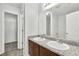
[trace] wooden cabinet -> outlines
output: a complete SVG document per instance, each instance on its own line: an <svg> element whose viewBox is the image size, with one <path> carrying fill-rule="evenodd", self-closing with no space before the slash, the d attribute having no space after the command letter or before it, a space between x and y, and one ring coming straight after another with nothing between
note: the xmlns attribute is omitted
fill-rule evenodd
<svg viewBox="0 0 79 59"><path fill-rule="evenodd" d="M30 55L33 55L33 44L29 39L29 51Z"/></svg>
<svg viewBox="0 0 79 59"><path fill-rule="evenodd" d="M37 44L30 40L29 41L29 55L34 56L59 56L59 55L43 47Z"/></svg>
<svg viewBox="0 0 79 59"><path fill-rule="evenodd" d="M38 44L35 43L29 40L29 54L32 56L38 56L39 54L39 48Z"/></svg>
<svg viewBox="0 0 79 59"><path fill-rule="evenodd" d="M59 56L59 55L45 48L41 46L40 47L40 56Z"/></svg>

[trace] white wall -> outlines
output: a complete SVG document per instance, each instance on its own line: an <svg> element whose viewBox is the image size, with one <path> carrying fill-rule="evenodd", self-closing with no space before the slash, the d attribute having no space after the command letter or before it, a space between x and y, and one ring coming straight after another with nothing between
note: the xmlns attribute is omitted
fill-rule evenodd
<svg viewBox="0 0 79 59"><path fill-rule="evenodd" d="M25 11L27 12L25 16L27 19L25 20L28 20L28 34L29 36L33 35L37 35L38 33L38 6L37 5L39 4L26 4L26 10Z"/></svg>
<svg viewBox="0 0 79 59"><path fill-rule="evenodd" d="M47 12L43 11L42 3L39 3L38 8L38 30L39 34L38 32L39 35L44 34L46 34L46 13Z"/></svg>
<svg viewBox="0 0 79 59"><path fill-rule="evenodd" d="M68 36L66 38L70 40L79 41L79 11L75 12L74 12L66 15L66 32L69 33L65 36Z"/></svg>
<svg viewBox="0 0 79 59"><path fill-rule="evenodd" d="M66 16L64 15L59 15L58 20L58 37L61 39L65 39L66 31Z"/></svg>
<svg viewBox="0 0 79 59"><path fill-rule="evenodd" d="M46 13L45 12L41 12L39 15L38 27L38 31L40 35L42 34L46 34L46 14L45 16Z"/></svg>
<svg viewBox="0 0 79 59"><path fill-rule="evenodd" d="M4 42L3 41L5 40L2 40L2 7L0 5L0 54L4 52Z"/></svg>
<svg viewBox="0 0 79 59"><path fill-rule="evenodd" d="M25 44L24 55L28 55L28 36L35 35L39 34L38 33L38 4L32 3L28 3L26 4L25 5Z"/></svg>

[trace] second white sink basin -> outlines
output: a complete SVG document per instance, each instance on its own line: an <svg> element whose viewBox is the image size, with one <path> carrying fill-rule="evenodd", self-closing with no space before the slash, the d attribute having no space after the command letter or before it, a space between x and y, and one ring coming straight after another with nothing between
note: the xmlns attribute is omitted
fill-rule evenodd
<svg viewBox="0 0 79 59"><path fill-rule="evenodd" d="M33 38L33 40L38 41L44 41L45 39L46 38L37 37L35 38Z"/></svg>
<svg viewBox="0 0 79 59"><path fill-rule="evenodd" d="M56 41L51 41L47 43L47 45L58 50L68 50L69 49L69 45L68 45L64 43L60 43Z"/></svg>

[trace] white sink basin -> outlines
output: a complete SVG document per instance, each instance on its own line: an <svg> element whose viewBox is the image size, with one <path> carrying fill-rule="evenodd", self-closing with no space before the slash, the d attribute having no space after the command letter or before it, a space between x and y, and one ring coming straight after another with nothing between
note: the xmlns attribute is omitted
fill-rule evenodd
<svg viewBox="0 0 79 59"><path fill-rule="evenodd" d="M38 41L44 41L45 39L46 38L37 37L35 38L33 38L33 40Z"/></svg>
<svg viewBox="0 0 79 59"><path fill-rule="evenodd" d="M51 41L47 43L47 45L58 50L65 50L69 49L69 46L68 45L64 43L60 43L56 41Z"/></svg>

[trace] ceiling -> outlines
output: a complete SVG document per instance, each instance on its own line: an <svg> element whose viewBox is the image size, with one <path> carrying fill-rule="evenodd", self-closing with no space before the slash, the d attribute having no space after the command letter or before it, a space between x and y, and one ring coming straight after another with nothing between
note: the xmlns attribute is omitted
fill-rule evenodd
<svg viewBox="0 0 79 59"><path fill-rule="evenodd" d="M66 14L77 11L79 10L79 3L58 3L57 5L53 6L50 10L54 13L58 15L62 14L60 15L65 14ZM23 9L24 8L23 5L25 4L21 3L5 3L10 5L12 6L19 7L17 8ZM40 8L39 7L39 9L40 9Z"/></svg>
<svg viewBox="0 0 79 59"><path fill-rule="evenodd" d="M68 14L79 10L79 3L58 3L58 4L53 6L49 9L45 10L46 11L52 11L52 13L59 15Z"/></svg>
<svg viewBox="0 0 79 59"><path fill-rule="evenodd" d="M58 15L62 14L66 14L74 12L79 10L79 3L61 3L51 8L52 12L58 14Z"/></svg>
<svg viewBox="0 0 79 59"><path fill-rule="evenodd" d="M13 6L18 8L22 8L23 7L23 3L3 3L1 4Z"/></svg>

